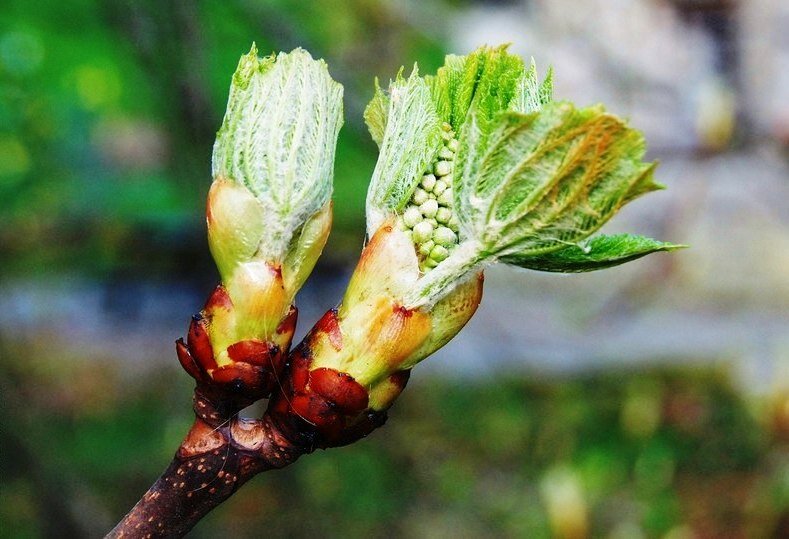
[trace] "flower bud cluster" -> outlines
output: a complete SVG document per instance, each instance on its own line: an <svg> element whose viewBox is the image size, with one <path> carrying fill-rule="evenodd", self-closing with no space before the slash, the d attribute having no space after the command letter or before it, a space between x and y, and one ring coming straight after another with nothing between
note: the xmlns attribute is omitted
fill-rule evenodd
<svg viewBox="0 0 789 539"><path fill-rule="evenodd" d="M426 171L399 220L401 228L408 232L417 250L421 271L428 271L448 257L450 252L458 244L458 222L453 210L453 179L454 161L458 146L458 142L449 124L445 122L442 126L443 144L434 162Z"/></svg>

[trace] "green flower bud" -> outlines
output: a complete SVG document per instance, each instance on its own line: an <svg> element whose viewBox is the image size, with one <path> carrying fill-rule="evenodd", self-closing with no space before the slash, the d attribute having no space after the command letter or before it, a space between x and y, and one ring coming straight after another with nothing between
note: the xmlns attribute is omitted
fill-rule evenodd
<svg viewBox="0 0 789 539"><path fill-rule="evenodd" d="M452 175L447 175L442 180L438 180L435 185L433 191L436 196L440 196L448 187L448 183L452 181Z"/></svg>
<svg viewBox="0 0 789 539"><path fill-rule="evenodd" d="M434 218L425 218L424 221L425 222L429 223L433 228L434 230L438 225L438 223L436 219Z"/></svg>
<svg viewBox="0 0 789 539"><path fill-rule="evenodd" d="M451 218L452 214L451 210L445 207L440 207L437 212L435 217L438 223L447 224Z"/></svg>
<svg viewBox="0 0 789 539"><path fill-rule="evenodd" d="M425 174L422 178L421 185L426 191L431 192L436 184L436 177L432 174Z"/></svg>
<svg viewBox="0 0 789 539"><path fill-rule="evenodd" d="M447 247L454 245L457 241L457 237L455 233L450 229L446 227L440 226L435 230L433 235L433 239L435 243L442 246Z"/></svg>
<svg viewBox="0 0 789 539"><path fill-rule="evenodd" d="M447 148L453 152L457 152L458 150L459 144L458 140L453 138L447 144Z"/></svg>
<svg viewBox="0 0 789 539"><path fill-rule="evenodd" d="M437 156L441 159L451 161L453 160L455 156L453 152L449 149L446 147L442 147L439 151Z"/></svg>
<svg viewBox="0 0 789 539"><path fill-rule="evenodd" d="M429 199L428 194L425 190L420 188L417 188L412 197L413 204L420 205Z"/></svg>
<svg viewBox="0 0 789 539"><path fill-rule="evenodd" d="M429 257L436 262L440 262L444 260L449 256L449 252L446 247L440 245L436 245L431 251Z"/></svg>
<svg viewBox="0 0 789 539"><path fill-rule="evenodd" d="M421 204L419 208L422 214L427 218L434 218L438 210L438 204L436 200L432 199L425 200L425 202Z"/></svg>
<svg viewBox="0 0 789 539"><path fill-rule="evenodd" d="M419 250L419 254L425 257L429 256L430 253L435 245L435 241L429 240L420 245Z"/></svg>
<svg viewBox="0 0 789 539"><path fill-rule="evenodd" d="M438 264L438 261L428 257L422 262L422 266L423 270L431 269L435 268Z"/></svg>
<svg viewBox="0 0 789 539"><path fill-rule="evenodd" d="M452 187L449 187L437 197L437 201L440 205L448 207L452 207L453 203L453 192Z"/></svg>
<svg viewBox="0 0 789 539"><path fill-rule="evenodd" d="M451 163L447 161L437 161L434 167L434 172L436 176L445 176L451 173L452 169Z"/></svg>
<svg viewBox="0 0 789 539"><path fill-rule="evenodd" d="M403 222L407 228L413 228L417 224L422 221L422 214L419 208L415 206L408 206L406 210L403 215Z"/></svg>
<svg viewBox="0 0 789 539"><path fill-rule="evenodd" d="M433 232L434 228L432 224L426 221L422 221L414 226L413 231L413 240L417 243L423 243L431 239Z"/></svg>

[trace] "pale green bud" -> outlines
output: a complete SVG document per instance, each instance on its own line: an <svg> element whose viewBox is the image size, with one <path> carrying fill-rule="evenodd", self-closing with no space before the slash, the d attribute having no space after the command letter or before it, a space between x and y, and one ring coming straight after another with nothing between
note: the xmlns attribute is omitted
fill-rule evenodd
<svg viewBox="0 0 789 539"><path fill-rule="evenodd" d="M452 169L451 167L451 163L447 161L437 161L435 165L434 170L436 176L445 176L451 173Z"/></svg>
<svg viewBox="0 0 789 539"><path fill-rule="evenodd" d="M419 208L415 206L408 206L403 215L403 222L408 228L412 228L422 220L422 214Z"/></svg>
<svg viewBox="0 0 789 539"><path fill-rule="evenodd" d="M441 159L448 160L450 161L454 159L455 155L454 154L450 149L446 147L442 147L439 151L437 156Z"/></svg>
<svg viewBox="0 0 789 539"><path fill-rule="evenodd" d="M436 262L440 262L444 260L448 257L449 253L448 249L445 247L440 245L436 245L431 251L429 257Z"/></svg>
<svg viewBox="0 0 789 539"><path fill-rule="evenodd" d="M435 217L438 223L444 224L448 223L452 216L452 211L445 207L440 207L437 212Z"/></svg>
<svg viewBox="0 0 789 539"><path fill-rule="evenodd" d="M422 214L427 218L434 218L438 210L438 204L436 200L432 199L428 199L422 204L421 204L419 208Z"/></svg>
<svg viewBox="0 0 789 539"><path fill-rule="evenodd" d="M414 192L412 199L413 203L417 205L421 205L423 203L428 200L428 193L424 190L418 187Z"/></svg>
<svg viewBox="0 0 789 539"><path fill-rule="evenodd" d="M431 269L435 268L438 264L438 262L433 259L428 257L422 263L422 268L426 270L427 269Z"/></svg>
<svg viewBox="0 0 789 539"><path fill-rule="evenodd" d="M441 205L448 207L452 207L453 203L453 191L451 187L449 187L437 197L437 202Z"/></svg>
<svg viewBox="0 0 789 539"><path fill-rule="evenodd" d="M442 131L447 132L451 132L452 129L450 124L446 122L443 122L441 126Z"/></svg>
<svg viewBox="0 0 789 539"><path fill-rule="evenodd" d="M426 191L431 192L433 188L436 183L436 177L432 174L427 174L422 177L421 185Z"/></svg>
<svg viewBox="0 0 789 539"><path fill-rule="evenodd" d="M440 226L434 231L433 238L436 244L447 247L454 245L457 241L457 237L455 233L450 229L446 227Z"/></svg>
<svg viewBox="0 0 789 539"><path fill-rule="evenodd" d="M435 185L433 191L436 196L440 196L448 187L447 180L448 177L451 182L451 175L445 176L443 180L438 180Z"/></svg>
<svg viewBox="0 0 789 539"><path fill-rule="evenodd" d="M301 49L260 59L254 44L249 54L242 56L232 80L226 113L213 148L212 169L214 178L230 180L243 185L258 199L263 210L264 224L258 242L257 254L267 261L281 263L289 248L294 235L309 218L325 206L331 196L334 157L337 137L342 121L342 86L330 78L325 62L311 58L309 53Z"/></svg>
<svg viewBox="0 0 789 539"><path fill-rule="evenodd" d="M434 229L438 226L438 223L436 219L434 218L425 218L424 221L425 222L429 223Z"/></svg>
<svg viewBox="0 0 789 539"><path fill-rule="evenodd" d="M414 226L413 231L413 241L417 243L423 243L431 239L433 233L434 227L432 224L426 221L422 221Z"/></svg>
<svg viewBox="0 0 789 539"><path fill-rule="evenodd" d="M424 256L427 257L430 253L434 247L435 245L434 241L430 240L428 240L420 245L419 249L419 253Z"/></svg>
<svg viewBox="0 0 789 539"><path fill-rule="evenodd" d="M459 145L459 144L458 140L453 138L454 139L450 140L447 144L447 148L453 152L457 152Z"/></svg>

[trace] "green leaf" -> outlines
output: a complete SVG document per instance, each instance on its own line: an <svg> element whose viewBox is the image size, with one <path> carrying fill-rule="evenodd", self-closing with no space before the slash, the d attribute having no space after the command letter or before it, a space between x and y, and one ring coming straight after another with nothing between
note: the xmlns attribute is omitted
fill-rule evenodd
<svg viewBox="0 0 789 539"><path fill-rule="evenodd" d="M532 58L529 70L523 72L517 83L517 90L515 95L511 101L508 108L514 112L529 113L539 111L542 107L552 101L553 87L553 70L549 69L544 80L540 83L537 73L536 64Z"/></svg>
<svg viewBox="0 0 789 539"><path fill-rule="evenodd" d="M643 163L644 143L642 135L599 106L581 109L564 102L547 104L540 111L529 114L506 113L499 116L490 135L486 139L475 117L460 142L455 198L462 227L467 235L479 239L487 252L501 256L516 253L534 255L554 251L583 240L607 222L623 205L641 194L661 188L652 178L655 163Z"/></svg>
<svg viewBox="0 0 789 539"><path fill-rule="evenodd" d="M500 112L508 109L517 110L518 103L531 101L540 102L541 98L533 93L540 94L544 98L546 87L541 90L534 65L527 72L521 57L507 53L507 44L496 47L480 47L467 56L448 55L445 60L445 65L438 70L435 76L425 77L431 88L437 112L443 121L449 123L456 131L460 131L469 113L473 107L481 121L491 121ZM547 96L550 102L550 83L548 79Z"/></svg>
<svg viewBox="0 0 789 539"><path fill-rule="evenodd" d="M380 138L380 153L371 179L367 197L367 216L368 232L373 233L384 219L386 211L399 211L404 207L424 172L433 159L441 144L441 123L431 99L429 88L415 67L407 80L400 74L389 84L388 97L377 91L365 115L374 138ZM385 115L382 109L388 105ZM386 125L381 131L381 124Z"/></svg>
<svg viewBox="0 0 789 539"><path fill-rule="evenodd" d="M526 253L514 253L500 257L501 262L529 269L541 271L571 273L592 271L611 267L625 263L655 252L677 250L687 246L662 242L642 236L626 234L620 234L611 236L599 235L577 245L573 245L548 253L533 255Z"/></svg>
<svg viewBox="0 0 789 539"><path fill-rule="evenodd" d="M390 104L390 100L380 87L377 77L374 82L375 86L375 91L373 97L365 109L363 116L371 136L380 149L383 142L384 135L388 117L388 111Z"/></svg>

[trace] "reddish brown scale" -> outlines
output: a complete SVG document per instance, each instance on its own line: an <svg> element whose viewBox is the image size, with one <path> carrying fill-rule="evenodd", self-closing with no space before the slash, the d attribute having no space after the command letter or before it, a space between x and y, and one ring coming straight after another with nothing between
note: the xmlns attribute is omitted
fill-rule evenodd
<svg viewBox="0 0 789 539"><path fill-rule="evenodd" d="M283 335L288 335L292 336L295 331L298 315L298 310L295 306L291 306L289 311L276 330L277 334Z"/></svg>
<svg viewBox="0 0 789 539"><path fill-rule="evenodd" d="M203 309L209 311L219 307L229 310L233 307L232 301L223 284L216 285L217 286L209 297Z"/></svg>
<svg viewBox="0 0 789 539"><path fill-rule="evenodd" d="M368 391L350 375L330 368L319 368L309 372L310 378L309 383L311 389L331 402L341 411L348 415L357 414L368 407Z"/></svg>
<svg viewBox="0 0 789 539"><path fill-rule="evenodd" d="M349 444L367 435L386 421L386 411L381 412L368 410L350 414L341 413L339 409L322 396L314 392L286 395L280 392L274 394L269 402L267 413L288 437L292 443L306 445L309 449L335 447Z"/></svg>
<svg viewBox="0 0 789 539"><path fill-rule="evenodd" d="M236 364L225 366L215 369L212 373L212 377L214 382L227 385L237 393L253 397L258 395L262 389L268 386L268 373L260 368L246 363L236 363Z"/></svg>
<svg viewBox="0 0 789 539"><path fill-rule="evenodd" d="M341 427L345 420L336 409L332 403L319 394L313 393L307 393L294 396L291 402L291 407L294 413L304 420L311 424L320 431L333 431Z"/></svg>
<svg viewBox="0 0 789 539"><path fill-rule="evenodd" d="M396 385L402 391L405 387L410 377L411 372L410 369L408 370L399 371L389 376L389 380L392 384Z"/></svg>
<svg viewBox="0 0 789 539"><path fill-rule="evenodd" d="M200 381L205 379L204 373L194 360L182 338L179 338L176 342L176 349L178 360L186 372L196 380Z"/></svg>
<svg viewBox="0 0 789 539"><path fill-rule="evenodd" d="M339 352L343 346L343 339L337 316L337 309L331 309L316 323L312 331L314 333L322 333L326 334L331 345Z"/></svg>
<svg viewBox="0 0 789 539"><path fill-rule="evenodd" d="M304 353L304 346L299 346L292 353L290 376L292 390L296 393L304 392L309 381L309 369L310 359Z"/></svg>
<svg viewBox="0 0 789 539"><path fill-rule="evenodd" d="M212 347L207 330L207 320L200 314L193 316L187 335L187 344L194 360L205 370L217 368Z"/></svg>
<svg viewBox="0 0 789 539"><path fill-rule="evenodd" d="M275 366L274 358L278 355L279 347L271 343L255 340L245 340L235 343L227 348L228 356L235 361L248 363L254 365L270 367Z"/></svg>
<svg viewBox="0 0 789 539"><path fill-rule="evenodd" d="M372 431L381 426L387 421L387 415L385 411L373 411L371 410L357 417L353 423L348 424L342 429L325 438L321 447L325 448L330 447L339 447L353 443L369 435Z"/></svg>

